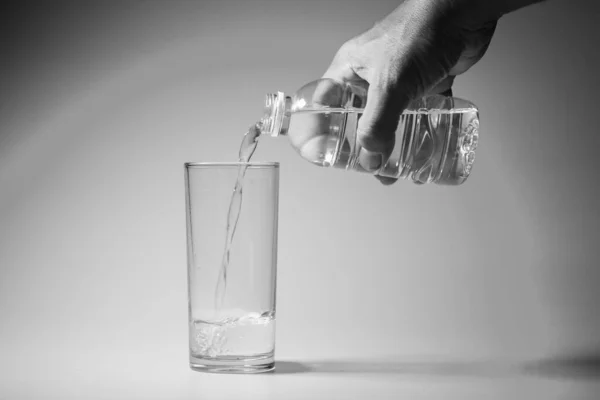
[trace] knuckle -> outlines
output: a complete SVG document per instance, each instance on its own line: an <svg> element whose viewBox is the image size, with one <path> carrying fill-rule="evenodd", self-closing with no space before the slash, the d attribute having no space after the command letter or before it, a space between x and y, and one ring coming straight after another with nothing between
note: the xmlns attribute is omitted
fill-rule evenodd
<svg viewBox="0 0 600 400"><path fill-rule="evenodd" d="M354 54L356 50L356 44L355 44L353 39L347 41L341 45L336 54L335 58L340 60L344 60L346 61L352 59Z"/></svg>

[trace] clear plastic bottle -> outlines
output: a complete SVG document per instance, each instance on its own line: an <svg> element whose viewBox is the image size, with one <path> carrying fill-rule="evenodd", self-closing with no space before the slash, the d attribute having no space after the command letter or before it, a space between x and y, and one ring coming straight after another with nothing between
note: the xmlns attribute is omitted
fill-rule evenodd
<svg viewBox="0 0 600 400"><path fill-rule="evenodd" d="M316 165L365 172L358 161L361 148L358 143L356 134L358 123L367 100L367 88L358 85L325 79L321 79L306 84L290 97L281 92L267 95L264 114L258 125L261 135L287 136L291 144L303 158ZM432 183L450 185L458 185L464 182L471 172L478 140L479 119L477 107L466 100L438 95L431 95L411 103L401 116L396 134L395 146L389 157L378 170L370 173L386 177L410 179L417 184Z"/></svg>

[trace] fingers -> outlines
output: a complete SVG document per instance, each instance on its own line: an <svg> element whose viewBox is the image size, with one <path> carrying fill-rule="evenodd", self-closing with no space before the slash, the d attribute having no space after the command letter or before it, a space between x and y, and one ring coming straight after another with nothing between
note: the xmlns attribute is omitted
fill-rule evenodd
<svg viewBox="0 0 600 400"><path fill-rule="evenodd" d="M319 106L338 107L342 107L343 98L344 92L344 88L336 82L336 80L331 78L327 79L321 79L318 84L313 95L312 101L314 105Z"/></svg>
<svg viewBox="0 0 600 400"><path fill-rule="evenodd" d="M371 45L356 47L351 41L339 49L331 64L323 76L313 96L313 104L334 107L344 107L343 87L335 82L349 82L363 84L368 92L363 114L358 124L357 133L358 165L367 172L377 172L385 165L395 145L395 136L400 116L413 97L429 94L450 94L454 76L447 76L432 87L426 85L431 79L422 79L425 72L421 67L422 63L412 61L397 62L400 66L384 68L374 60L371 66L366 60L378 51L369 52ZM397 179L377 177L384 184L391 184ZM431 73L437 76L437 70Z"/></svg>
<svg viewBox="0 0 600 400"><path fill-rule="evenodd" d="M360 76L357 75L351 64L352 54L356 57L355 53L359 52L358 51L352 41L348 41L340 47L330 65L322 77L325 79L332 79L340 82L357 81L362 80Z"/></svg>
<svg viewBox="0 0 600 400"><path fill-rule="evenodd" d="M441 81L431 89L427 91L427 94L440 94L446 96L452 96L452 87L455 77L456 76L447 76L446 78Z"/></svg>
<svg viewBox="0 0 600 400"><path fill-rule="evenodd" d="M313 104L319 104L328 105L332 107L339 107L343 106L345 88L338 83L351 83L356 86L364 88L365 92L368 83L355 73L347 58L348 50L343 50L350 46L346 44L340 48L331 64L323 76L322 76L313 96Z"/></svg>
<svg viewBox="0 0 600 400"><path fill-rule="evenodd" d="M376 84L370 84L368 91L368 99L362 117L359 121L357 131L357 139L361 149L359 155L359 163L366 171L374 172L383 166L393 149L395 142L395 133L401 113L409 103L409 99L400 93L392 91L389 87Z"/></svg>
<svg viewBox="0 0 600 400"><path fill-rule="evenodd" d="M437 94L448 97L452 97L453 95L451 86L455 78L451 76L445 79L428 92L428 94ZM382 184L388 186L394 184L398 179L384 176L375 175L375 178ZM372 158L362 161L366 164L373 163ZM363 156L363 158L367 158L367 156Z"/></svg>
<svg viewBox="0 0 600 400"><path fill-rule="evenodd" d="M448 97L453 97L453 92L451 88L445 91L440 93L440 95Z"/></svg>
<svg viewBox="0 0 600 400"><path fill-rule="evenodd" d="M303 157L308 160L319 164L323 163L325 155L330 153L331 147L335 147L332 143L331 132L332 124L335 126L337 122L333 116L329 113L314 112L295 115L293 124L294 130L294 135L288 135L290 142L294 148L298 150ZM315 87L309 84L297 91L302 98L302 91L307 90L306 101L301 107L315 111L317 110L342 108L343 106L345 87L332 79L320 79Z"/></svg>

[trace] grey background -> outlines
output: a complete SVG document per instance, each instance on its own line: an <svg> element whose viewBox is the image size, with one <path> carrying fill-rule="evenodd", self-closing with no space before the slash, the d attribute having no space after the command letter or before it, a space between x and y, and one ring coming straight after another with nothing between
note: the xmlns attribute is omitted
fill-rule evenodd
<svg viewBox="0 0 600 400"><path fill-rule="evenodd" d="M182 164L187 161L232 161L246 127L260 117L265 92L292 91L323 73L342 42L365 30L396 6L396 1L313 1L25 2L3 7L0 76L0 358L0 395L35 389L29 382L44 382L59 393L74 393L68 382L88 387L122 380L136 385L140 366L153 366L151 374L187 369L185 222ZM476 163L469 181L459 188L417 186L405 181L385 188L369 176L315 167L299 158L284 139L262 139L255 159L282 162L280 199L277 356L284 359L360 356L437 357L452 359L539 360L578 356L597 364L600 342L599 283L598 142L598 2L550 1L502 18L486 58L454 83L455 95L474 101L481 109L481 134Z"/></svg>

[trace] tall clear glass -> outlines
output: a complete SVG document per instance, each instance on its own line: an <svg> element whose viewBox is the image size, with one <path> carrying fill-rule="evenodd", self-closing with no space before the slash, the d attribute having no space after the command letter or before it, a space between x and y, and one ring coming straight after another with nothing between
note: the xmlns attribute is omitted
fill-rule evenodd
<svg viewBox="0 0 600 400"><path fill-rule="evenodd" d="M279 174L279 163L185 163L187 235L189 326L190 367L198 371L241 373L264 372L274 370L277 245Z"/></svg>

